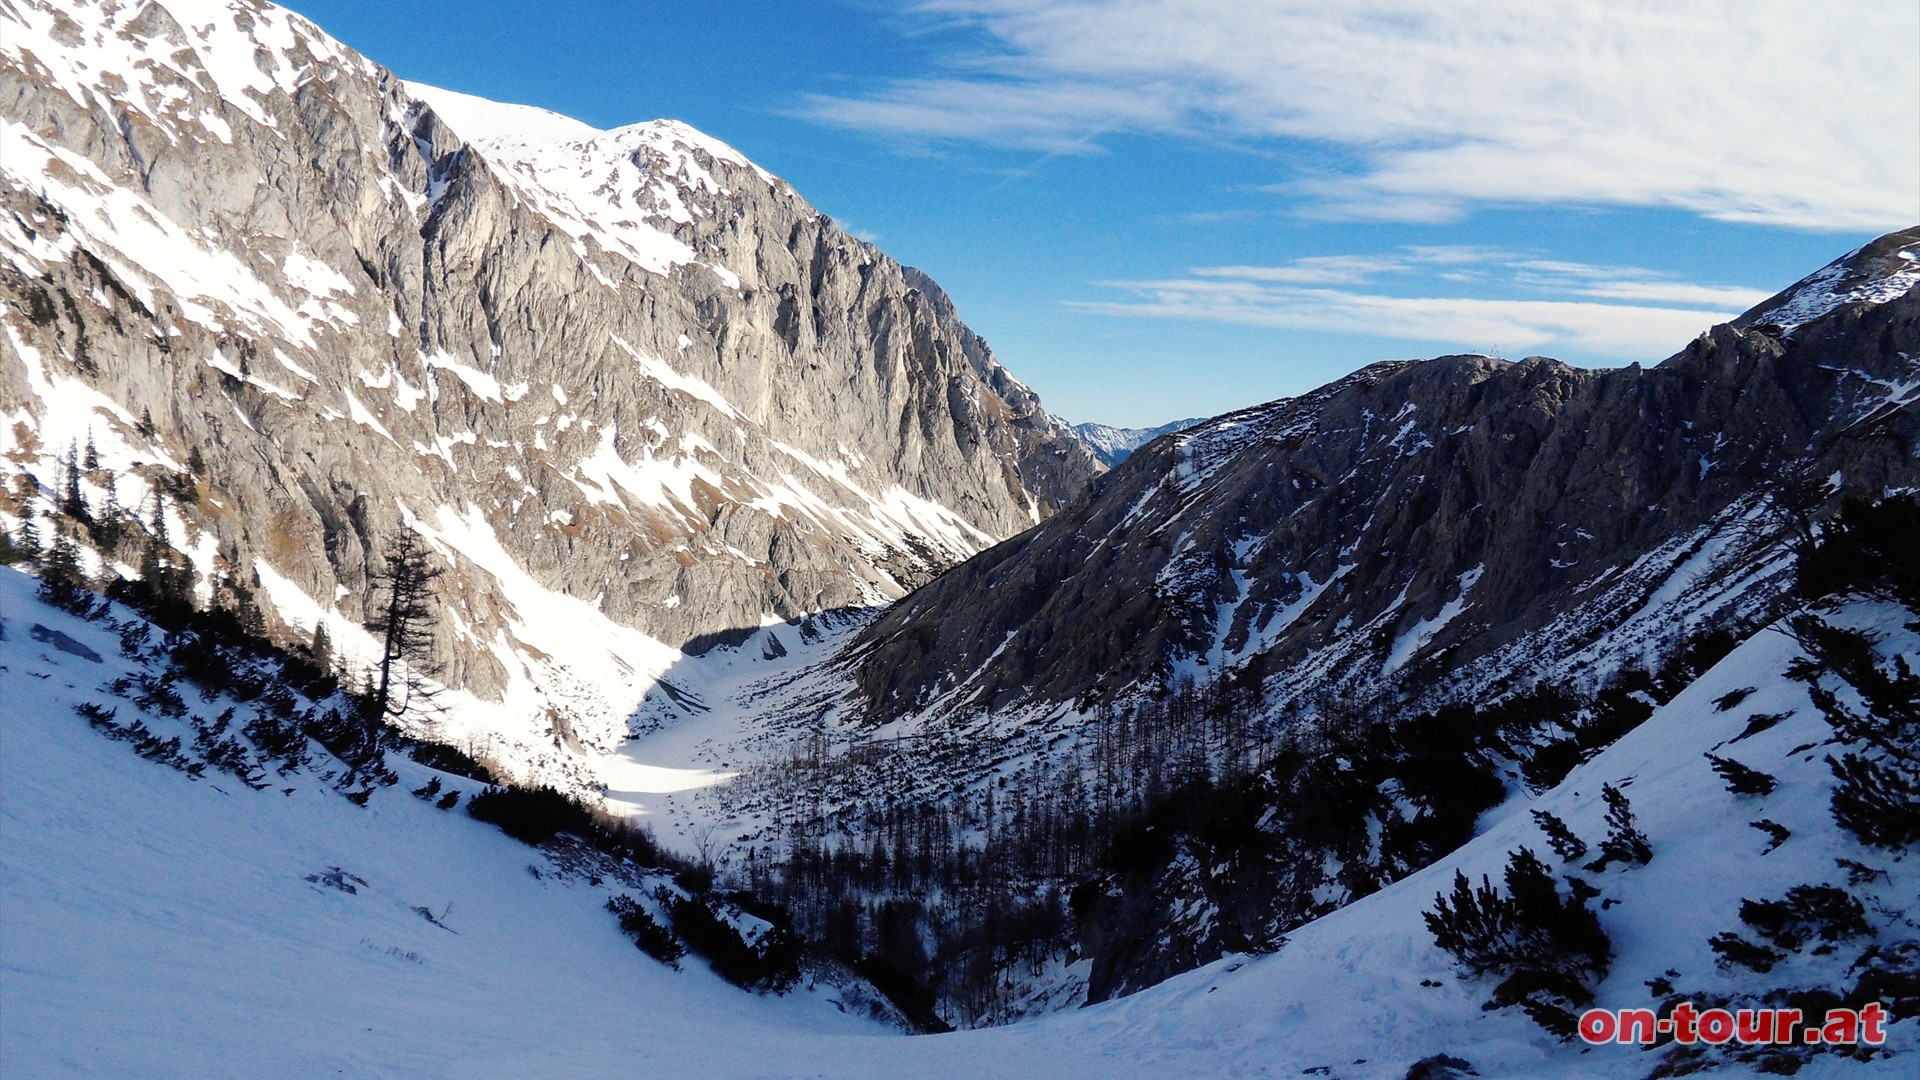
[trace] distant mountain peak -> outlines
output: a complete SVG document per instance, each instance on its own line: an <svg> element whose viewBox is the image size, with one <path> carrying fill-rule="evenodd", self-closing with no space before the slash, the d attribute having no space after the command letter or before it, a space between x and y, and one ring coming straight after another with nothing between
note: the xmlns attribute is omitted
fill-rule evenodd
<svg viewBox="0 0 1920 1080"><path fill-rule="evenodd" d="M1071 425L1073 431L1092 451L1101 462L1110 468L1118 465L1139 448L1164 435L1184 430L1204 422L1207 418L1196 417L1177 420L1154 427L1142 428L1126 428L1091 422Z"/></svg>

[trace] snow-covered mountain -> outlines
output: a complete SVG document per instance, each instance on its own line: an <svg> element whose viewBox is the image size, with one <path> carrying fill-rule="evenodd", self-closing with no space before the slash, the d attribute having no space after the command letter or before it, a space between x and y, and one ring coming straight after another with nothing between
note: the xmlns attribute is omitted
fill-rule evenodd
<svg viewBox="0 0 1920 1080"><path fill-rule="evenodd" d="M1845 501L1920 489L1920 228L1856 250L1655 367L1600 371L1474 356L1375 365L1304 396L1147 432L1062 424L999 364L931 280L852 238L733 148L669 120L602 131L547 112L405 83L286 10L254 0L0 0L0 555L59 581L70 551L93 584L184 579L207 618L302 649L322 630L351 676L380 656L364 627L393 538L416 534L432 552L443 712L409 716L409 728L523 778L601 796L730 885L787 904L804 931L865 973L823 961L790 999L754 999L639 956L602 907L622 886L663 905L679 879L565 846L530 852L407 790L470 800L478 784L400 761L405 787L379 785L282 715L323 707L243 664L193 702L173 690L167 656L212 660L120 606L45 606L20 575L0 570L2 1059L32 1074L149 1073L182 1055L197 1074L613 1072L647 1060L689 1075L1446 1075L1448 1054L1490 1076L1678 1074L1703 1055L1577 1052L1437 949L1424 917L1457 873L1498 878L1516 845L1603 843L1629 799L1653 861L1555 865L1611 944L1581 985L1607 1006L1669 997L1822 1001L1882 992L1901 1006L1895 1049L1914 1045L1912 860L1841 825L1827 754L1878 753L1835 717L1879 709L1918 651L1910 616L1882 595L1822 602L1822 625L1870 630L1844 672L1792 614L1795 555ZM1799 895L1824 905L1818 947L1776 918ZM1042 1016L994 1031L899 1039L899 1021L986 1025ZM1735 1065L1843 1073L1841 1059L1797 1054Z"/></svg>
<svg viewBox="0 0 1920 1080"><path fill-rule="evenodd" d="M1204 417L1177 420L1151 428L1122 428L1091 422L1072 425L1072 430L1091 448L1098 459L1110 468L1118 465L1136 450L1164 435L1190 428L1204 421Z"/></svg>
<svg viewBox="0 0 1920 1080"><path fill-rule="evenodd" d="M478 746L519 773L591 784L595 762L626 739L634 706L684 655L770 624L883 603L1052 512L1100 466L961 322L935 283L843 232L788 186L719 141L667 120L602 132L562 116L405 83L289 11L253 0L17 0L0 8L0 459L6 463L8 525L62 484L65 459L88 447L80 489L91 508L132 510L152 529L155 490L171 489L166 532L196 563L203 600L223 581L257 590L276 633L302 640L322 623L350 662L366 663L373 646L358 629L384 546L401 530L418 530L444 565L443 680L459 691L442 736Z"/></svg>
<svg viewBox="0 0 1920 1080"><path fill-rule="evenodd" d="M1594 686L1626 664L1652 664L1680 638L1721 621L1761 617L1785 581L1785 551L1808 516L1818 519L1847 496L1873 497L1920 483L1912 454L1920 373L1920 229L1891 234L1844 258L1654 367L1583 371L1540 357L1516 363L1476 355L1376 364L1312 393L1218 417L1138 452L1060 515L956 569L868 625L851 657L872 722L945 710L1080 710L1185 680L1203 685L1231 679L1266 705L1312 707L1330 698L1500 694L1542 679Z"/></svg>
<svg viewBox="0 0 1920 1080"><path fill-rule="evenodd" d="M1920 385L1920 229L1869 244L1655 367L1586 372L1539 357L1517 363L1475 356L1375 365L1307 395L1218 417L1139 451L1048 521L967 561L864 624L808 640L782 627L688 665L675 676L703 688L702 711L662 717L624 752L654 766L740 772L729 784L641 802L736 839L735 853L814 829L855 853L887 840L900 807L939 806L957 835L1021 855L1076 819L1139 820L1160 839L1102 869L1099 842L1022 881L1034 905L1050 886L1085 885L1075 925L1007 978L1033 1001L984 1005L988 1019L1135 990L1234 950L1261 945L1423 866L1471 836L1475 818L1513 785L1547 786L1676 694L1729 645L1778 618L1807 531L1846 501L1917 489L1915 388ZM1214 783L1234 794L1213 799L1178 803L1181 788Z"/></svg>

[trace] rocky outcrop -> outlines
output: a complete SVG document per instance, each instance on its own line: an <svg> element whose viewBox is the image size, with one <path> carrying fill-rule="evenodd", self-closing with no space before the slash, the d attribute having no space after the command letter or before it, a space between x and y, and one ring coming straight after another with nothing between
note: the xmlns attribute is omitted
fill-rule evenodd
<svg viewBox="0 0 1920 1080"><path fill-rule="evenodd" d="M1820 515L1847 495L1875 495L1916 482L1914 385L1920 377L1920 229L1874 243L1651 369L1579 370L1542 357L1515 363L1475 355L1375 365L1311 394L1220 417L1142 450L1054 519L969 561L871 623L852 653L867 715L885 721L939 702L954 710L1093 705L1132 693L1158 693L1182 678L1205 684L1230 674L1279 702L1509 688L1547 677L1578 679L1657 651L1705 623L1762 605L1784 585L1782 553L1806 515Z"/></svg>
<svg viewBox="0 0 1920 1080"><path fill-rule="evenodd" d="M107 463L85 482L90 499L146 508L162 479L205 461L173 536L193 550L204 578L260 579L276 626L296 638L326 619L351 653L372 567L396 529L419 528L451 567L441 648L449 682L533 716L556 716L602 751L622 738L622 714L683 646L826 610L882 603L1054 511L1100 468L1088 451L1003 369L932 281L852 237L730 147L671 121L602 132L552 114L411 86L284 10L261 2L23 2L0 9L0 411L9 471L51 491L63 452L91 439Z"/></svg>

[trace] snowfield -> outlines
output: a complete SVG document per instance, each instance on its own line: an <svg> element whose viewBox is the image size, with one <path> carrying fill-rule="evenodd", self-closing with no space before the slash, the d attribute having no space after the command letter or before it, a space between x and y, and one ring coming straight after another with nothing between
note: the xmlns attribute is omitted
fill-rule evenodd
<svg viewBox="0 0 1920 1080"><path fill-rule="evenodd" d="M1420 919L1457 870L1497 877L1509 850L1524 844L1551 858L1526 810L1549 808L1591 841L1602 835L1601 783L1622 787L1655 851L1649 865L1592 874L1617 957L1597 1004L1616 1008L1654 1005L1644 981L1675 969L1675 987L1694 996L1802 981L1837 981L1842 958L1795 957L1769 977L1718 970L1706 939L1737 926L1740 899L1776 897L1795 884L1844 881L1834 859L1855 859L1887 872L1862 893L1910 913L1920 872L1839 832L1828 815L1827 728L1801 686L1782 675L1798 646L1777 629L1757 634L1645 723L1537 800L1516 799L1488 815L1479 838L1438 864L1300 930L1273 956L1229 958L1128 998L1009 1027L912 1038L870 1018L826 979L778 998L751 995L722 982L693 957L676 973L635 950L603 906L614 886L595 883L485 825L406 794L435 773L395 758L402 780L361 808L304 773L256 792L212 771L198 781L94 732L73 706L99 700L163 733L184 724L144 714L103 687L132 668L109 629L42 606L28 577L3 570L0 584L0 980L0 1058L9 1076L373 1076L976 1077L1405 1076L1410 1063L1443 1052L1471 1061L1482 1077L1642 1076L1661 1062L1654 1051L1560 1044L1515 1010L1482 1011L1489 983L1461 978ZM1867 1064L1817 1057L1799 1076L1912 1076L1920 1023L1907 1016L1892 1024L1887 1055ZM1703 756L1709 749L1775 775L1780 788L1764 799L1729 795ZM1843 617L1886 634L1884 646L1920 658L1920 642L1896 609L1856 604ZM1793 834L1773 853L1747 820L1766 817ZM209 716L232 703L187 694L190 709ZM1734 743L1756 714L1788 718Z"/></svg>

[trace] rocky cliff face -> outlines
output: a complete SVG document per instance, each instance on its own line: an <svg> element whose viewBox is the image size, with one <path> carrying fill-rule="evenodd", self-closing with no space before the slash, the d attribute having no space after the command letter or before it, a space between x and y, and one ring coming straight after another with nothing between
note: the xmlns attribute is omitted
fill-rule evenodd
<svg viewBox="0 0 1920 1080"><path fill-rule="evenodd" d="M1797 526L1847 495L1875 495L1916 482L1914 385L1920 380L1920 229L1886 236L1650 369L1580 370L1540 357L1514 363L1475 355L1375 365L1314 393L1220 417L1142 450L1054 519L960 566L869 625L855 649L860 695L870 716L887 720L938 702L948 710L1083 707L1189 680L1205 684L1231 675L1275 704L1508 690L1544 678L1588 680L1672 646L1687 632L1737 613L1754 614L1783 585L1784 551Z"/></svg>
<svg viewBox="0 0 1920 1080"><path fill-rule="evenodd" d="M82 480L88 500L151 511L154 491L202 461L191 498L168 510L173 540L192 552L203 580L258 581L276 628L297 638L324 621L351 656L381 545L399 529L419 529L449 566L442 648L448 681L506 709L483 721L502 756L532 770L616 746L638 695L681 653L771 622L895 599L958 560L1051 514L1100 467L998 362L931 281L847 234L738 152L681 124L660 121L604 132L546 112L408 85L288 11L260 2L23 0L0 8L0 453L16 483L9 515L19 517L27 490L52 491L68 448L94 443L101 465Z"/></svg>

